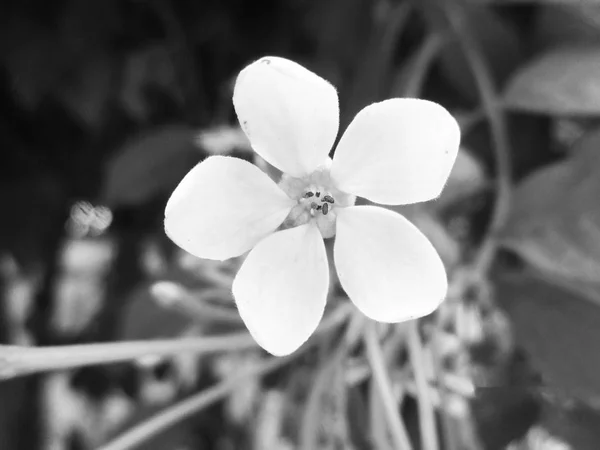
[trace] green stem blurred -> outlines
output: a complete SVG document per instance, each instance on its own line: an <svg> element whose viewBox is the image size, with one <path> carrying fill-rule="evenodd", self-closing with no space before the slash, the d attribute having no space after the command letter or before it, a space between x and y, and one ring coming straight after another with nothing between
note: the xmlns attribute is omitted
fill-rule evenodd
<svg viewBox="0 0 600 450"><path fill-rule="evenodd" d="M364 339L366 347L367 358L371 367L373 378L378 389L388 423L395 450L412 450L412 446L406 428L400 415L398 406L393 398L395 398L390 380L385 363L383 354L377 334L377 324L374 322L368 322L365 328Z"/></svg>
<svg viewBox="0 0 600 450"><path fill-rule="evenodd" d="M421 438L421 442L423 450L439 450L439 442L436 423L435 409L432 401L429 383L426 376L425 365L426 361L420 336L418 326L418 320L414 320L409 323L408 340L409 353L418 394L419 427Z"/></svg>
<svg viewBox="0 0 600 450"><path fill-rule="evenodd" d="M86 366L116 363L135 359L148 355L164 356L185 353L203 354L246 349L256 347L256 343L248 333L240 332L227 335L179 339L134 341L118 343L69 345L65 346L34 347L14 346L0 346L0 380L41 372L76 368ZM350 311L350 304L343 304L325 318L319 326L315 334L320 334L337 326L346 320Z"/></svg>
<svg viewBox="0 0 600 450"><path fill-rule="evenodd" d="M168 408L142 423L128 430L112 441L98 448L97 450L128 450L138 447L163 431L188 417L201 411L222 399L241 384L254 377L260 377L283 366L299 355L300 351L289 356L280 358L274 357L270 358L260 366L247 370L236 376L230 377L222 382Z"/></svg>
<svg viewBox="0 0 600 450"><path fill-rule="evenodd" d="M349 352L353 348L361 334L364 316L356 312L342 340L334 350L328 354L328 358L321 366L313 382L304 411L301 423L300 434L300 450L313 450L318 448L318 438L321 415L322 403L323 396L327 391L331 384L332 378L343 363Z"/></svg>
<svg viewBox="0 0 600 450"><path fill-rule="evenodd" d="M236 376L231 377L163 411L146 421L128 430L118 437L96 450L129 450L139 446L166 429L194 414L196 414L225 397L249 378L260 377L285 365L302 354L318 340L311 339L302 347L291 355L283 357L271 357L261 365L247 370ZM349 303L342 304L320 324L316 334L323 334L330 331L345 322L352 308Z"/></svg>

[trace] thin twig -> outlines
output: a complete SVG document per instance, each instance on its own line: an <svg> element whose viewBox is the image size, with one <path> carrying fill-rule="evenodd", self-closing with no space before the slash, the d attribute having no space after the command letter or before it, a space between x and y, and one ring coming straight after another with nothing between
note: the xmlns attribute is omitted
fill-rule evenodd
<svg viewBox="0 0 600 450"><path fill-rule="evenodd" d="M323 364L314 380L304 411L300 429L300 450L313 450L318 447L318 424L320 424L321 401L324 394L330 385L332 377L353 347L360 336L363 320L363 316L359 314L355 314L353 319L348 326L346 333L336 348L328 356L327 361Z"/></svg>
<svg viewBox="0 0 600 450"><path fill-rule="evenodd" d="M376 329L377 323L371 322L366 325L364 335L367 357L371 366L373 376L380 394L394 446L395 450L412 450L412 446L405 426L399 413L398 405L395 403L392 386L387 371L382 350L377 335Z"/></svg>
<svg viewBox="0 0 600 450"><path fill-rule="evenodd" d="M416 98L420 96L428 72L444 47L446 43L446 41L441 33L430 33L416 52L408 78L402 82L399 80L394 84L403 84L403 87L394 86L394 92L401 92L403 97L412 98Z"/></svg>
<svg viewBox="0 0 600 450"><path fill-rule="evenodd" d="M135 341L105 344L101 343L45 347L0 346L0 379L6 379L35 373L103 364L117 363L134 359L148 355L164 356L185 353L211 353L236 350L255 347L255 342L247 332L211 337Z"/></svg>
<svg viewBox="0 0 600 450"><path fill-rule="evenodd" d="M130 450L139 446L166 429L194 414L199 412L222 399L244 382L250 378L263 376L283 366L299 356L317 341L312 338L308 343L291 355L284 357L276 357L270 358L260 366L249 369L193 396L163 411L146 421L128 430L115 439L96 450ZM321 323L316 333L320 335L330 331L340 325L347 319L352 308L348 303L340 306Z"/></svg>
<svg viewBox="0 0 600 450"><path fill-rule="evenodd" d="M116 363L135 359L148 355L162 356L189 353L199 354L246 349L256 347L256 343L248 333L242 332L225 335L194 338L185 338L165 340L151 340L96 344L88 344L46 347L0 346L0 380L41 372L75 368L86 366ZM352 307L348 304L343 304L325 318L315 333L317 335L336 327L347 319Z"/></svg>
<svg viewBox="0 0 600 450"><path fill-rule="evenodd" d="M512 190L511 175L510 147L505 119L490 70L468 29L461 23L461 19L456 11L444 4L447 17L460 45L475 79L484 110L490 124L497 172L496 182L497 192L494 209L488 231L475 259L474 266L479 275L486 276L492 264L498 247L498 235L508 218L510 212L511 194Z"/></svg>
<svg viewBox="0 0 600 450"><path fill-rule="evenodd" d="M262 376L287 364L302 352L298 352L286 357L278 358L272 357L260 366L250 369L236 376L231 377L214 386L203 391L159 413L145 422L130 429L112 441L96 450L129 450L137 447L168 428L192 415L201 411L222 399L241 384L251 378Z"/></svg>
<svg viewBox="0 0 600 450"><path fill-rule="evenodd" d="M430 389L425 370L426 361L418 328L418 321L414 320L409 323L408 340L409 353L418 395L419 426L421 437L421 442L423 450L438 450L439 446L434 405L431 398Z"/></svg>

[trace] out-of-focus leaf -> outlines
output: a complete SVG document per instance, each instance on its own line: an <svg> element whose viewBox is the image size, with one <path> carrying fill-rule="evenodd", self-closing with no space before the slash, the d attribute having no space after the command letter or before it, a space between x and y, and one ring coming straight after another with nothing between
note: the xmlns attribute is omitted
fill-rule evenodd
<svg viewBox="0 0 600 450"><path fill-rule="evenodd" d="M534 41L536 48L545 49L571 43L600 43L600 3L577 1L564 4L547 4L541 8L537 15L534 31Z"/></svg>
<svg viewBox="0 0 600 450"><path fill-rule="evenodd" d="M544 407L541 422L542 426L546 429L554 436L570 445L570 448L576 450L597 450L600 439L600 411L580 404L569 406L547 403Z"/></svg>
<svg viewBox="0 0 600 450"><path fill-rule="evenodd" d="M428 0L419 0L417 4L422 7L427 19L436 30L443 33L448 30L445 8L452 9L452 13L461 20L461 24L467 28L471 38L481 52L483 57L490 68L494 79L499 84L503 84L522 60L520 44L516 31L509 22L505 21L492 10L484 5L473 2L458 0L451 3ZM441 69L452 85L459 90L462 95L474 102L477 98L476 83L468 63L460 46L457 42L451 42L441 54Z"/></svg>
<svg viewBox="0 0 600 450"><path fill-rule="evenodd" d="M76 74L73 79L69 80L61 90L59 96L64 105L73 113L75 117L86 125L92 128L98 127L101 123L105 112L105 107L110 99L110 92L117 68L113 60L109 56L103 55L85 62L82 67Z"/></svg>
<svg viewBox="0 0 600 450"><path fill-rule="evenodd" d="M196 131L188 127L180 125L171 125L137 137L126 143L109 162L107 166L102 197L109 206L138 205L151 199L157 195L173 190L186 173L199 161L200 155L195 143Z"/></svg>
<svg viewBox="0 0 600 450"><path fill-rule="evenodd" d="M566 280L596 284L600 284L600 130L596 130L580 140L568 159L536 171L527 178L517 187L511 216L502 236L503 243L539 269L552 276L558 276Z"/></svg>
<svg viewBox="0 0 600 450"><path fill-rule="evenodd" d="M596 403L600 398L600 353L597 348L597 344L600 340L600 310L596 299L590 299L579 293L530 274L509 275L505 274L497 277L495 281L497 301L510 317L513 325L516 340L528 353L535 367L540 371L544 384L557 394L577 398L583 401Z"/></svg>
<svg viewBox="0 0 600 450"><path fill-rule="evenodd" d="M520 69L510 81L504 95L504 103L509 107L515 109L557 115L574 115L578 114L599 115L600 111L600 57L600 46L591 46L575 45L558 48L545 53Z"/></svg>
<svg viewBox="0 0 600 450"><path fill-rule="evenodd" d="M120 100L127 112L134 118L140 121L144 120L151 114L149 101L146 97L148 91L153 88L169 93L171 97L181 102L183 102L181 88L177 83L175 69L169 52L165 46L156 45L131 53L128 57L125 65L123 82L120 93Z"/></svg>
<svg viewBox="0 0 600 450"><path fill-rule="evenodd" d="M150 291L149 286L142 286L134 292L125 309L118 338L122 340L135 340L169 338L180 337L194 325L194 319L181 310L176 308L167 308L156 301Z"/></svg>
<svg viewBox="0 0 600 450"><path fill-rule="evenodd" d="M480 161L468 150L461 148L458 154L446 185L441 195L432 205L436 207L444 207L471 196L481 191L486 186L487 182L484 170Z"/></svg>

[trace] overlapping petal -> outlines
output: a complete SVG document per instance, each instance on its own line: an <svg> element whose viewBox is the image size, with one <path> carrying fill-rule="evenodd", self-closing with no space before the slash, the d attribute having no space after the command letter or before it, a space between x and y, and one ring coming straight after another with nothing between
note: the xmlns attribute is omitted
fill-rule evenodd
<svg viewBox="0 0 600 450"><path fill-rule="evenodd" d="M332 147L337 135L339 124L339 110L337 92L331 84L295 62L280 57L264 57L245 68L239 75L236 82L233 98L234 106L241 126L251 142L253 149L269 163L286 173L296 177L307 175L324 161Z"/></svg>
<svg viewBox="0 0 600 450"><path fill-rule="evenodd" d="M367 107L358 113L342 137L336 150L331 170L331 176L339 189L368 199L376 203L393 205L414 203L429 200L439 195L449 175L457 155L460 138L460 129L455 119L441 106L430 101L415 99L390 99Z"/></svg>
<svg viewBox="0 0 600 450"><path fill-rule="evenodd" d="M323 315L329 283L329 276L326 252L323 240L316 226L308 224L275 233L261 241L248 255L241 267L233 283L233 292L239 312L247 327L258 344L273 355L281 356L290 354L302 345L314 331Z"/></svg>
<svg viewBox="0 0 600 450"><path fill-rule="evenodd" d="M221 156L208 157L188 173L176 188L168 202L165 211L165 232L179 246L193 255L207 259L223 260L240 255L252 248L255 244L278 227L283 221L295 203L265 174L255 166L241 159Z"/></svg>
<svg viewBox="0 0 600 450"><path fill-rule="evenodd" d="M447 280L444 266L436 251L428 240L418 229L402 216L386 209L372 206L356 206L338 210L337 235L334 247L334 259L341 285L355 305L368 317L381 322L399 322L424 316L435 310L444 299L447 289Z"/></svg>

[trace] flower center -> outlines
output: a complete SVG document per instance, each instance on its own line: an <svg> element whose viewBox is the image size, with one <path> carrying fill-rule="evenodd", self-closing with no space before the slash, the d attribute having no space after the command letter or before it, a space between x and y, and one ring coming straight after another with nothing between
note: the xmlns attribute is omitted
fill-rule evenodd
<svg viewBox="0 0 600 450"><path fill-rule="evenodd" d="M329 173L329 164L325 164L306 177L296 178L284 174L279 185L289 197L297 201L284 222L284 226L290 228L312 222L316 224L324 238L334 237L337 211L341 208L353 205L355 201L355 197L339 190L333 185Z"/></svg>

